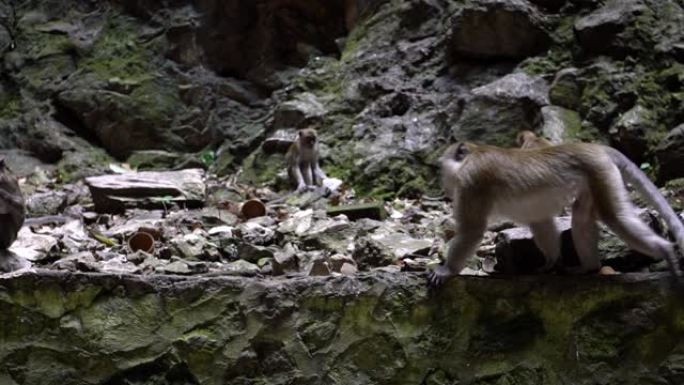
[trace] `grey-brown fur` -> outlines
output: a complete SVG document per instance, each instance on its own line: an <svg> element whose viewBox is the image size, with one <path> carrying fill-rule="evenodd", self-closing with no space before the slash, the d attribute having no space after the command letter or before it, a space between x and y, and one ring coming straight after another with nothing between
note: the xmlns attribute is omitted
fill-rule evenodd
<svg viewBox="0 0 684 385"><path fill-rule="evenodd" d="M16 178L5 165L4 159L0 159L0 249L8 249L16 239L18 232L24 223L25 213L25 206L23 196Z"/></svg>

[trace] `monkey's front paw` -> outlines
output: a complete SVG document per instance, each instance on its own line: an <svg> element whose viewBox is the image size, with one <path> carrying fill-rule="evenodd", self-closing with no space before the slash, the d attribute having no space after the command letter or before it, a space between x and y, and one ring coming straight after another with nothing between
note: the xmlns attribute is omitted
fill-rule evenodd
<svg viewBox="0 0 684 385"><path fill-rule="evenodd" d="M444 284L447 281L454 276L454 275L448 267L443 265L439 266L433 271L429 274L428 279L428 286L434 288L438 288Z"/></svg>

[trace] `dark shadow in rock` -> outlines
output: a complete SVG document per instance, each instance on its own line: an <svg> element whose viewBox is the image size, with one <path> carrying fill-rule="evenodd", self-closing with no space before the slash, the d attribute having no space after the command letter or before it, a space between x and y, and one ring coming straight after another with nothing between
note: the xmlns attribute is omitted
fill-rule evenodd
<svg viewBox="0 0 684 385"><path fill-rule="evenodd" d="M178 359L169 355L165 355L152 362L141 364L118 373L101 384L106 385L145 385L149 384L162 385L199 385L198 381L184 362L178 362Z"/></svg>
<svg viewBox="0 0 684 385"><path fill-rule="evenodd" d="M78 115L78 114L71 109L65 106L56 98L53 102L55 109L54 119L66 127L70 129L79 136L97 147L103 147L102 143L96 136L84 123Z"/></svg>

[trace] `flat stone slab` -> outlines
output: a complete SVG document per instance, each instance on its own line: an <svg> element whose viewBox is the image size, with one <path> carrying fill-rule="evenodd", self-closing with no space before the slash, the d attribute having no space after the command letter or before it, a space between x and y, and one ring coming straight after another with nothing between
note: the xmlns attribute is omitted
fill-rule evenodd
<svg viewBox="0 0 684 385"><path fill-rule="evenodd" d="M262 383L351 384L498 384L594 383L598 366L605 384L677 383L684 360L684 298L666 274L637 274L571 277L552 275L492 277L459 276L437 291L427 290L425 274L376 272L345 276L278 278L143 276L124 274L69 273L42 270L0 275L0 384L148 384L165 377L205 385Z"/></svg>
<svg viewBox="0 0 684 385"><path fill-rule="evenodd" d="M120 212L130 207L151 208L161 208L167 205L177 204L192 207L199 207L204 203L206 187L203 180L205 172L201 169L186 169L186 170L162 172L138 172L123 174L95 176L86 178L86 183L90 190L96 210L100 212Z"/></svg>

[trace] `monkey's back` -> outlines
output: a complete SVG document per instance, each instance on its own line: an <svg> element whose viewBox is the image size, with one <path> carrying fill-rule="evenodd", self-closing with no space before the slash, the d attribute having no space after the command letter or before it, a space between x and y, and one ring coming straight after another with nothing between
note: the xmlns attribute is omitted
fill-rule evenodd
<svg viewBox="0 0 684 385"><path fill-rule="evenodd" d="M606 169L606 164L612 164L603 146L589 143L571 143L540 148L522 149L475 145L470 148L471 152L464 161L458 173L460 187L474 188L485 194L487 190L495 191L498 196L503 191L511 195L528 194L531 189L535 191L545 188L571 188L573 184L583 183L585 178L597 176L610 170Z"/></svg>

